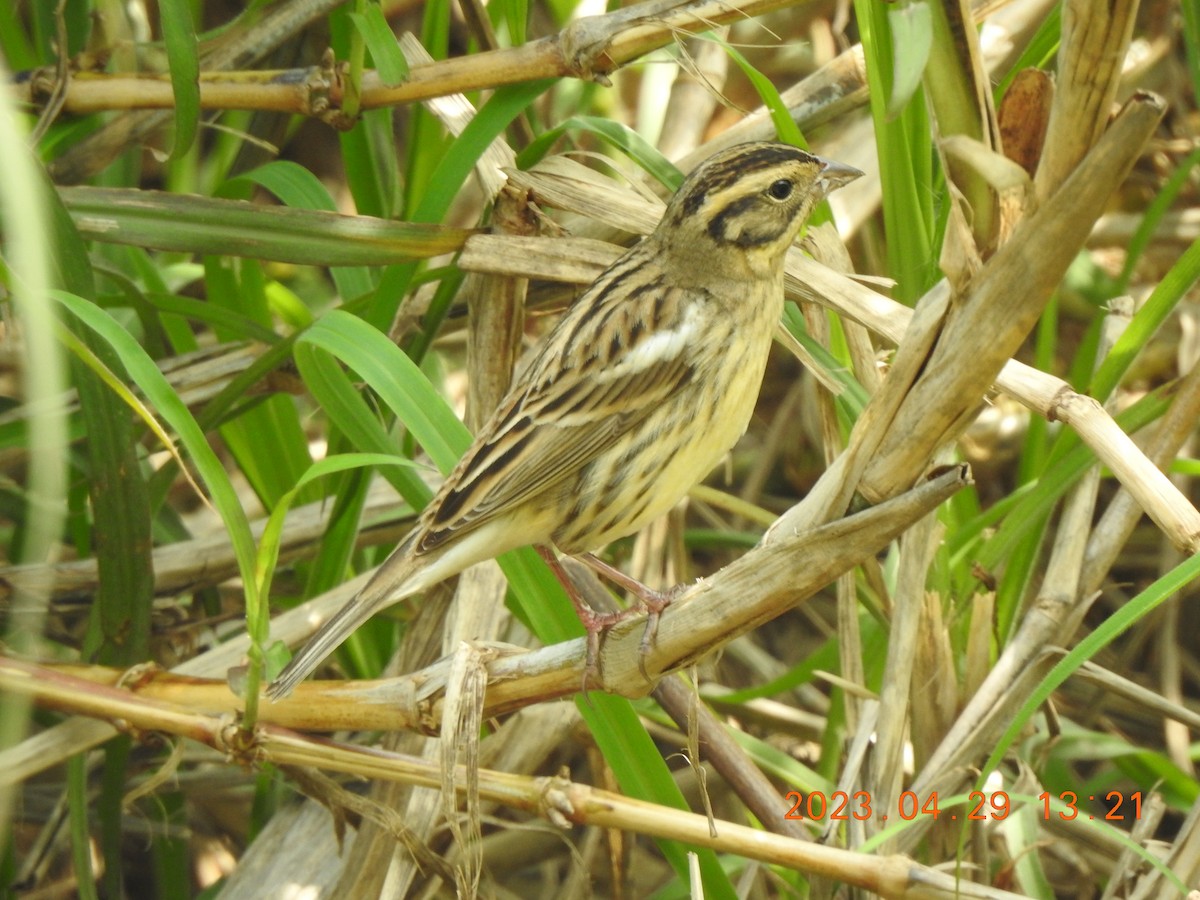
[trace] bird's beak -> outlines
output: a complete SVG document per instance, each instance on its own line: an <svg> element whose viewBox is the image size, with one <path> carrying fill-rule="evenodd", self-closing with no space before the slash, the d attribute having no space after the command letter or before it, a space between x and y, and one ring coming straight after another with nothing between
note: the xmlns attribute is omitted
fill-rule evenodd
<svg viewBox="0 0 1200 900"><path fill-rule="evenodd" d="M853 167L833 161L821 159L823 167L817 181L818 188L824 196L854 180L862 176L863 172Z"/></svg>

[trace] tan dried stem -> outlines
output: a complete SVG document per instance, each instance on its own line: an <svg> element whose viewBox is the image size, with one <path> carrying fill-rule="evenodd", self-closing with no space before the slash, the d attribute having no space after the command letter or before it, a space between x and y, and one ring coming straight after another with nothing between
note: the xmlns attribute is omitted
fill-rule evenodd
<svg viewBox="0 0 1200 900"><path fill-rule="evenodd" d="M995 888L963 882L902 857L861 854L783 837L732 822L718 821L713 835L705 817L623 797L558 778L533 778L484 769L479 770L479 795L508 808L539 816L560 827L578 824L610 828L709 848L841 881L889 898L975 898L979 900L1018 900L1016 895ZM56 671L0 658L0 689L30 696L41 705L84 715L97 715L121 720L126 728L140 732L164 732L188 737L244 762L268 761L281 766L312 767L413 786L438 787L442 777L439 764L405 755L305 737L281 728L264 726L255 734L256 744L231 743L230 739L244 734L229 721L137 696L126 691L80 682ZM454 772L453 782L464 785L466 772Z"/></svg>
<svg viewBox="0 0 1200 900"><path fill-rule="evenodd" d="M203 57L201 64L205 70L229 70L251 65L264 58L285 41L344 2L344 0L293 0L269 8L254 25L222 42ZM127 147L141 142L170 123L171 114L159 111L141 111L118 117L95 133L80 141L47 166L53 180L60 184L71 184L83 181L103 169ZM77 75L68 91L66 110L70 111L69 91L88 82Z"/></svg>
<svg viewBox="0 0 1200 900"><path fill-rule="evenodd" d="M1043 202L1056 193L1081 161L1101 139L1115 98L1138 7L1138 0L1115 0L1102 4L1086 0L1064 0L1062 11L1062 36L1055 92L1048 122L1046 140L1035 177L1035 188L1039 202Z"/></svg>
<svg viewBox="0 0 1200 900"><path fill-rule="evenodd" d="M961 297L955 297L920 376L901 403L858 488L870 501L889 496L921 472L937 448L956 438L967 425L992 382L1029 333L1108 200L1115 185L1122 183L1165 110L1159 98L1143 94L1134 97L1084 160L1041 207L1018 225L1009 241L990 258Z"/></svg>
<svg viewBox="0 0 1200 900"><path fill-rule="evenodd" d="M413 65L407 78L398 85L386 85L375 70L363 73L359 106L363 110L404 104L435 97L551 78L571 77L605 83L608 75L625 64L674 41L678 34L703 31L796 4L798 0L652 0L609 13L577 19L557 34L514 47ZM302 69L259 71L225 71L231 62L247 62L246 39L236 40L237 53L228 52L236 41L205 57L199 86L201 108L211 110L241 109L278 111L336 120L344 88L341 70L321 65ZM167 74L145 75L80 73L72 78L61 100L61 110L78 115L108 110L173 110L174 94ZM337 2L310 0L315 5L291 23L296 29L324 14ZM36 102L31 79L14 87L19 102ZM274 39L288 36L276 27L268 30ZM268 31L261 23L246 34ZM37 85L54 85L53 79L41 78Z"/></svg>

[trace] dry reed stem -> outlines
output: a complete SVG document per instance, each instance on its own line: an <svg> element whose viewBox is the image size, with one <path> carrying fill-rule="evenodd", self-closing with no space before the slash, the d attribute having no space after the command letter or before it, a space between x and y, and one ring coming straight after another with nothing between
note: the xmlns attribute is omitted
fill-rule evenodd
<svg viewBox="0 0 1200 900"><path fill-rule="evenodd" d="M857 488L870 500L880 499L907 485L926 465L935 450L961 433L1001 369L1025 339L1108 200L1115 185L1121 184L1165 111L1158 97L1136 95L1061 187L1030 216L1017 225L1009 241L988 260L961 297L956 297L920 378L909 391Z"/></svg>
<svg viewBox="0 0 1200 900"><path fill-rule="evenodd" d="M421 869L419 860L401 850L391 837L391 829L372 821L365 821L338 863L339 873L332 896L363 897L380 896L384 883L394 883L400 888L427 874ZM459 633L455 622L460 619L459 606L445 585L428 593L405 631L405 639L388 665L387 673L417 669L450 652ZM371 784L369 798L376 806L397 811L414 839L428 846L444 824L441 798L437 790L413 790L412 786L393 781L378 781ZM382 750L421 759L426 765L437 766L441 751L440 742L419 734L398 732L385 733L381 742ZM283 846L264 845L250 850L251 855L276 853L294 855L297 848L284 842ZM472 578L471 572L459 579L459 591ZM501 614L503 609L492 609L493 616ZM480 622L481 629L489 627L486 622ZM447 610L456 611L448 617Z"/></svg>
<svg viewBox="0 0 1200 900"><path fill-rule="evenodd" d="M172 596L219 585L238 575L237 563L227 532L219 531L199 537L155 547L152 556L155 578L154 591L157 596ZM40 563L0 567L0 605L5 603L18 591L42 591L55 603L94 596L99 577L96 558L90 557L48 564ZM366 547L399 540L411 526L413 513L385 482L376 482L369 491L364 509L364 527L358 533L357 547ZM324 534L332 511L328 503L319 501L289 510L281 537L279 566L307 555ZM251 534L260 539L267 520L264 516L251 522Z"/></svg>
<svg viewBox="0 0 1200 900"><path fill-rule="evenodd" d="M880 548L963 485L962 472L956 468L902 496L861 513L751 551L714 576L691 587L662 616L657 641L643 662L640 650L644 621L634 620L612 629L601 646L599 665L606 689L630 696L642 696L649 687L641 673L643 666L652 677L687 665L792 606ZM450 662L446 659L401 678L378 681L305 683L287 700L260 708L264 720L316 730L411 729L434 731L440 727ZM511 712L532 703L576 693L581 682L586 654L583 638L538 650L498 655L489 661L490 684L483 713L486 717ZM207 711L235 710L240 700L225 684L185 682L148 672L135 687L155 702L178 701ZM23 745L0 755L0 777L18 781L82 748L77 745L52 747L40 741L41 759L31 759ZM177 670L223 672L244 653L248 642L244 634L192 660ZM321 605L334 608L359 586L357 580L321 598ZM306 619L313 614L312 600L274 621ZM800 573L793 564L799 554L807 563ZM314 629L320 622L310 620L303 627ZM112 735L107 725L98 739Z"/></svg>
<svg viewBox="0 0 1200 900"><path fill-rule="evenodd" d="M345 0L290 0L265 11L261 19L245 31L232 35L203 56L201 67L210 70L227 70L251 65L265 57L308 25L327 15ZM47 164L47 169L56 184L73 184L83 181L105 168L128 146L139 144L168 124L172 118L170 112L142 111L119 116L95 133L75 143L57 159Z"/></svg>
<svg viewBox="0 0 1200 900"><path fill-rule="evenodd" d="M905 745L918 739L909 722L920 695L912 678L920 648L919 641L927 575L942 534L935 512L923 518L900 538L900 557L894 593L888 647L879 701L880 713L874 730L875 740L869 752L866 785L873 804L885 810L896 809L903 783ZM867 832L872 835L884 829L882 819L872 819L867 822ZM892 842L883 845L889 851Z"/></svg>
<svg viewBox="0 0 1200 900"><path fill-rule="evenodd" d="M1123 487L1111 501L1093 530L1086 549L1083 568L1085 574L1082 595L1087 597L1097 592L1129 538L1142 512L1137 498ZM1176 386L1174 400L1145 446L1144 452L1150 463L1165 470L1183 444L1194 432L1200 417L1200 363L1188 371Z"/></svg>
<svg viewBox="0 0 1200 900"><path fill-rule="evenodd" d="M646 53L672 43L680 33L692 33L753 17L796 4L798 0L652 0L609 13L577 19L558 33L519 46L411 65L408 77L398 85L386 85L375 70L364 71L360 94L361 110L400 105L431 98L545 79L569 77L604 82L610 73ZM346 127L340 107L345 91L344 72L328 64L293 70L225 71L228 54L220 56L206 57L199 84L202 110L265 110L319 117ZM62 95L61 111L80 115L111 110L171 110L176 100L167 74L146 75L81 73L73 76ZM31 103L59 88L50 73L39 73L41 77L22 81L13 88L18 102Z"/></svg>
<svg viewBox="0 0 1200 900"><path fill-rule="evenodd" d="M684 733L696 732L704 763L711 765L767 831L799 840L809 840L808 834L797 820L788 818L777 788L730 733L725 724L705 703L694 702L697 698L692 684L679 672L661 680L652 695ZM690 761L696 765L700 761L689 753Z"/></svg>
<svg viewBox="0 0 1200 900"><path fill-rule="evenodd" d="M195 408L212 399L235 377L251 366L263 353L263 345L248 342L228 342L159 360L157 364L167 382L189 408ZM50 411L30 404L24 404L0 414L0 426L27 419ZM72 416L79 412L78 392L72 389L62 396L60 410L63 415ZM128 198L129 192L121 192Z"/></svg>
<svg viewBox="0 0 1200 900"><path fill-rule="evenodd" d="M1045 142L1034 181L1039 204L1057 192L1076 166L1100 139L1114 101L1138 6L1137 0L1112 0L1101 5L1089 0L1064 0L1062 15L1062 33L1057 75Z"/></svg>
<svg viewBox="0 0 1200 900"><path fill-rule="evenodd" d="M971 780L970 764L986 755L1056 656L1050 646L1070 639L1078 623L1068 624L1069 612L1084 599L1079 596L1084 550L1091 527L1099 482L1099 466L1094 464L1068 494L1054 537L1043 583L1031 608L1021 617L1020 625L977 690L972 693L959 716L914 778L914 791L936 782L939 791L955 792ZM1103 360L1128 320L1128 304L1117 303L1097 349L1097 360ZM917 823L913 831L925 833L931 823ZM906 835L903 839L910 848L918 837Z"/></svg>
<svg viewBox="0 0 1200 900"><path fill-rule="evenodd" d="M718 105L724 98L723 92L731 61L725 47L719 42L728 40L730 27L725 26L712 31L717 40L692 39L683 46L680 56L680 67L672 85L662 120L657 146L660 152L668 159L675 159L695 149L703 140L704 133Z"/></svg>
<svg viewBox="0 0 1200 900"><path fill-rule="evenodd" d="M843 881L891 898L935 898L968 897L983 900L1015 900L1016 895L990 887L963 882L902 857L862 854L774 835L722 820L712 835L705 817L640 801L555 778L534 778L483 769L479 771L479 795L507 807L543 817L556 825L586 824L688 843ZM0 689L31 697L44 707L120 720L126 728L142 733L161 732L187 737L245 762L269 761L278 765L311 767L411 785L436 788L443 780L440 764L400 754L306 737L277 727L264 726L253 736L246 735L227 719L208 716L121 690L79 681L55 670L0 658ZM460 766L452 775L454 785L465 784L466 773Z"/></svg>

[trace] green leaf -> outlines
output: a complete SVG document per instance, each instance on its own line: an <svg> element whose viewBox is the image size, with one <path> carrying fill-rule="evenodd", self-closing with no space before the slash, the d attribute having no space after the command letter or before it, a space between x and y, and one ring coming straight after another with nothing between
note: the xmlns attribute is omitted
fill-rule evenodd
<svg viewBox="0 0 1200 900"><path fill-rule="evenodd" d="M431 224L416 224L359 216L343 216L332 212L263 205L241 201L116 188L66 187L58 189L81 234L87 239L185 253L239 256L309 265L345 266L405 263L459 250L472 231Z"/></svg>
<svg viewBox="0 0 1200 900"><path fill-rule="evenodd" d="M171 159L178 159L190 149L196 134L200 113L199 64L198 45L189 3L185 0L159 0L160 18L175 102L175 132L171 155Z"/></svg>
<svg viewBox="0 0 1200 900"><path fill-rule="evenodd" d="M336 428L354 446L361 450L384 453L394 453L397 442L385 429L330 352L311 342L297 344L294 351L296 365L309 390ZM384 476L407 502L415 509L422 509L432 495L422 479L412 473L392 468L384 471Z"/></svg>
<svg viewBox="0 0 1200 900"><path fill-rule="evenodd" d="M502 5L504 16L508 29L510 43L514 46L520 46L526 42L527 31L528 5L527 0L502 0Z"/></svg>
<svg viewBox="0 0 1200 900"><path fill-rule="evenodd" d="M325 186L314 173L290 161L280 160L270 162L230 180L227 184L231 189L241 183L255 184L271 192L289 207L336 213L336 205ZM367 293L374 288L374 279L369 270L363 267L333 267L330 272L343 299L349 300Z"/></svg>
<svg viewBox="0 0 1200 900"><path fill-rule="evenodd" d="M377 72L385 85L394 86L403 83L409 75L409 69L407 61L400 50L394 34L380 6L374 3L368 3L364 13L349 13L349 17L364 40L374 62Z"/></svg>
<svg viewBox="0 0 1200 900"><path fill-rule="evenodd" d="M1102 402L1109 396L1140 351L1144 347L1190 289L1200 278L1200 238L1188 247L1158 284L1113 345L1112 349L1097 370L1091 384L1090 394Z"/></svg>
<svg viewBox="0 0 1200 900"><path fill-rule="evenodd" d="M1200 97L1200 6L1194 3L1182 2L1180 6L1183 23L1184 43L1186 52L1187 66L1191 82L1193 97Z"/></svg>
<svg viewBox="0 0 1200 900"><path fill-rule="evenodd" d="M547 79L503 87L496 90L442 157L430 180L430 184L412 218L416 222L437 222L443 219L455 197L485 149L521 112L555 82ZM365 319L380 328L387 328L395 316L400 300L409 289L415 266L396 266L390 268L381 279L374 301L364 315ZM449 297L432 305L424 320L422 344L427 345L439 327L448 307ZM415 358L422 358L424 346L417 345L411 350Z"/></svg>
<svg viewBox="0 0 1200 900"><path fill-rule="evenodd" d="M751 64L739 50L726 42L712 37L722 44L729 55L738 65L750 81L768 109L777 134L781 140L803 149L808 149L808 145L775 87L768 78Z"/></svg>
<svg viewBox="0 0 1200 900"><path fill-rule="evenodd" d="M275 394L266 396L220 425L220 432L241 469L265 508L269 510L312 462L307 440L296 406L290 397ZM206 294L211 305L244 312L266 327L272 323L265 295L265 279L258 261L206 257L204 262ZM215 336L222 341L234 339L236 335L217 327Z"/></svg>
<svg viewBox="0 0 1200 900"><path fill-rule="evenodd" d="M449 472L470 443L471 435L461 421L456 417L417 366L384 335L361 320L343 311L335 310L322 318L299 339L301 343L314 344L338 357L362 376L405 425L443 473Z"/></svg>
<svg viewBox="0 0 1200 900"><path fill-rule="evenodd" d="M1200 553L1188 558L1134 597L1126 602L1067 653L1032 691L1030 696L1015 716L982 769L977 785L982 786L988 774L994 770L1029 721L1055 690L1059 687L1088 660L1160 605L1200 577Z"/></svg>
<svg viewBox="0 0 1200 900"><path fill-rule="evenodd" d="M17 71L34 68L39 62L31 42L29 41L18 4L12 3L0 4L0 52L10 69Z"/></svg>
<svg viewBox="0 0 1200 900"><path fill-rule="evenodd" d="M161 312L175 315L222 330L236 340L252 340L270 344L279 342L279 335L250 318L235 311L189 297L172 294L149 293L144 295L153 308Z"/></svg>
<svg viewBox="0 0 1200 900"><path fill-rule="evenodd" d="M377 466L417 466L413 460L389 454L369 453L346 453L315 461L296 481L295 487L283 495L269 517L260 540L256 566L256 575L259 586L259 596L264 598L268 596L278 556L286 516L298 494L305 486L329 475L359 468ZM251 630L251 634L260 634L255 630Z"/></svg>
<svg viewBox="0 0 1200 900"><path fill-rule="evenodd" d="M359 214L391 219L397 216L402 207L401 174L399 160L395 151L394 124L396 111L390 107L363 111L355 128L339 133L345 176Z"/></svg>
<svg viewBox="0 0 1200 900"><path fill-rule="evenodd" d="M934 206L936 196L931 127L926 112L923 91L916 91L899 115L889 114L888 103L893 94L891 87L894 42L884 4L868 0L855 0L856 19L861 31L870 89L870 107L874 123L881 178L889 275L896 279L895 296L904 302L915 302L940 276L937 266L940 238Z"/></svg>
<svg viewBox="0 0 1200 900"><path fill-rule="evenodd" d="M600 117L576 115L543 133L518 156L518 164L524 168L541 159L562 135L575 131L590 133L602 139L621 151L661 183L672 190L676 190L682 182L683 176L676 167L638 133L622 123Z"/></svg>
<svg viewBox="0 0 1200 900"><path fill-rule="evenodd" d="M1046 470L1035 484L1011 494L1000 501L1005 512L1003 524L983 547L975 553L975 561L986 571L992 571L1012 553L1022 536L1039 527L1042 517L1049 514L1058 500L1095 460L1094 454L1075 437L1069 442L1061 442L1047 464ZM1116 417L1117 424L1128 433L1133 433L1161 416L1170 402L1160 392L1146 395ZM971 541L995 521L996 509L985 511L979 521L965 525L950 541L953 551L957 553L970 546Z"/></svg>
<svg viewBox="0 0 1200 900"><path fill-rule="evenodd" d="M77 753L67 761L67 794L69 830L72 858L77 875L76 891L80 900L100 900L95 879L93 861L94 842L89 821L89 811L92 807L89 797L87 753Z"/></svg>
<svg viewBox="0 0 1200 900"><path fill-rule="evenodd" d="M1021 54L1001 79L994 90L994 97L997 107L1019 72L1025 69L1046 67L1057 53L1061 38L1061 4L1056 3L1050 9Z"/></svg>
<svg viewBox="0 0 1200 900"><path fill-rule="evenodd" d="M188 409L166 380L153 361L127 331L103 311L75 295L61 291L52 291L51 296L110 346L116 353L127 373L174 431L196 468L229 535L247 594L253 590L256 548L244 510L224 468Z"/></svg>
<svg viewBox="0 0 1200 900"><path fill-rule="evenodd" d="M1195 149L1183 159L1147 208L1126 249L1125 260L1115 289L1117 294L1126 294L1136 266L1150 242L1151 238L1174 203L1180 191L1190 181L1193 169L1200 164L1200 149Z"/></svg>
<svg viewBox="0 0 1200 900"><path fill-rule="evenodd" d="M314 461L297 480L294 487L282 495L272 511L264 528L256 556L254 602L246 602L247 631L258 652L253 654L242 694L245 708L245 728L252 729L256 720L259 692L269 637L270 611L268 600L278 558L286 517L297 497L301 496L305 487L329 475L369 466L413 466L413 461L392 455L380 454L349 453Z"/></svg>
<svg viewBox="0 0 1200 900"><path fill-rule="evenodd" d="M891 34L893 67L892 88L886 104L887 118L892 119L898 116L914 95L921 82L929 57L933 38L932 15L927 0L902 0L902 2L887 4L886 11Z"/></svg>

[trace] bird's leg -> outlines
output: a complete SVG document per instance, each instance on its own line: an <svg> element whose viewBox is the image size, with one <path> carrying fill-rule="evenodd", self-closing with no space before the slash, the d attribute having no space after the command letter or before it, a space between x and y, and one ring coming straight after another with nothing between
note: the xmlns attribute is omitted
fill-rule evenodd
<svg viewBox="0 0 1200 900"><path fill-rule="evenodd" d="M585 668L582 687L583 693L587 693L589 680L594 680L596 684L602 684L598 664L600 635L615 622L619 621L623 613L600 613L595 611L582 597L577 587L552 548L546 545L538 544L534 548L562 585L576 610L577 615L587 634L587 645Z"/></svg>
<svg viewBox="0 0 1200 900"><path fill-rule="evenodd" d="M664 591L654 589L608 564L593 554L588 553L577 557L600 575L635 596L647 613L647 623L640 645L640 658L639 663L643 676L649 678L644 665L645 658L656 639L660 615L667 607L685 588L681 584ZM630 609L616 615L614 622L638 610Z"/></svg>
<svg viewBox="0 0 1200 900"><path fill-rule="evenodd" d="M651 680L645 668L645 659L654 643L661 613L684 588L682 584L666 591L656 590L629 576L590 553L575 557L609 582L630 593L637 599L639 606L615 612L599 613L583 599L578 588L553 550L545 545L535 545L535 549L558 579L571 599L577 614L587 633L587 657L583 688L586 694L589 678L594 676L596 684L600 683L598 664L600 635L614 625L645 610L648 617L640 644L639 667L647 681Z"/></svg>
<svg viewBox="0 0 1200 900"><path fill-rule="evenodd" d="M628 575L591 553L586 553L577 558L598 574L617 586L634 595L648 614L656 632L658 617L680 591L679 586L665 591L656 590ZM631 611L627 611L618 615L622 616Z"/></svg>

